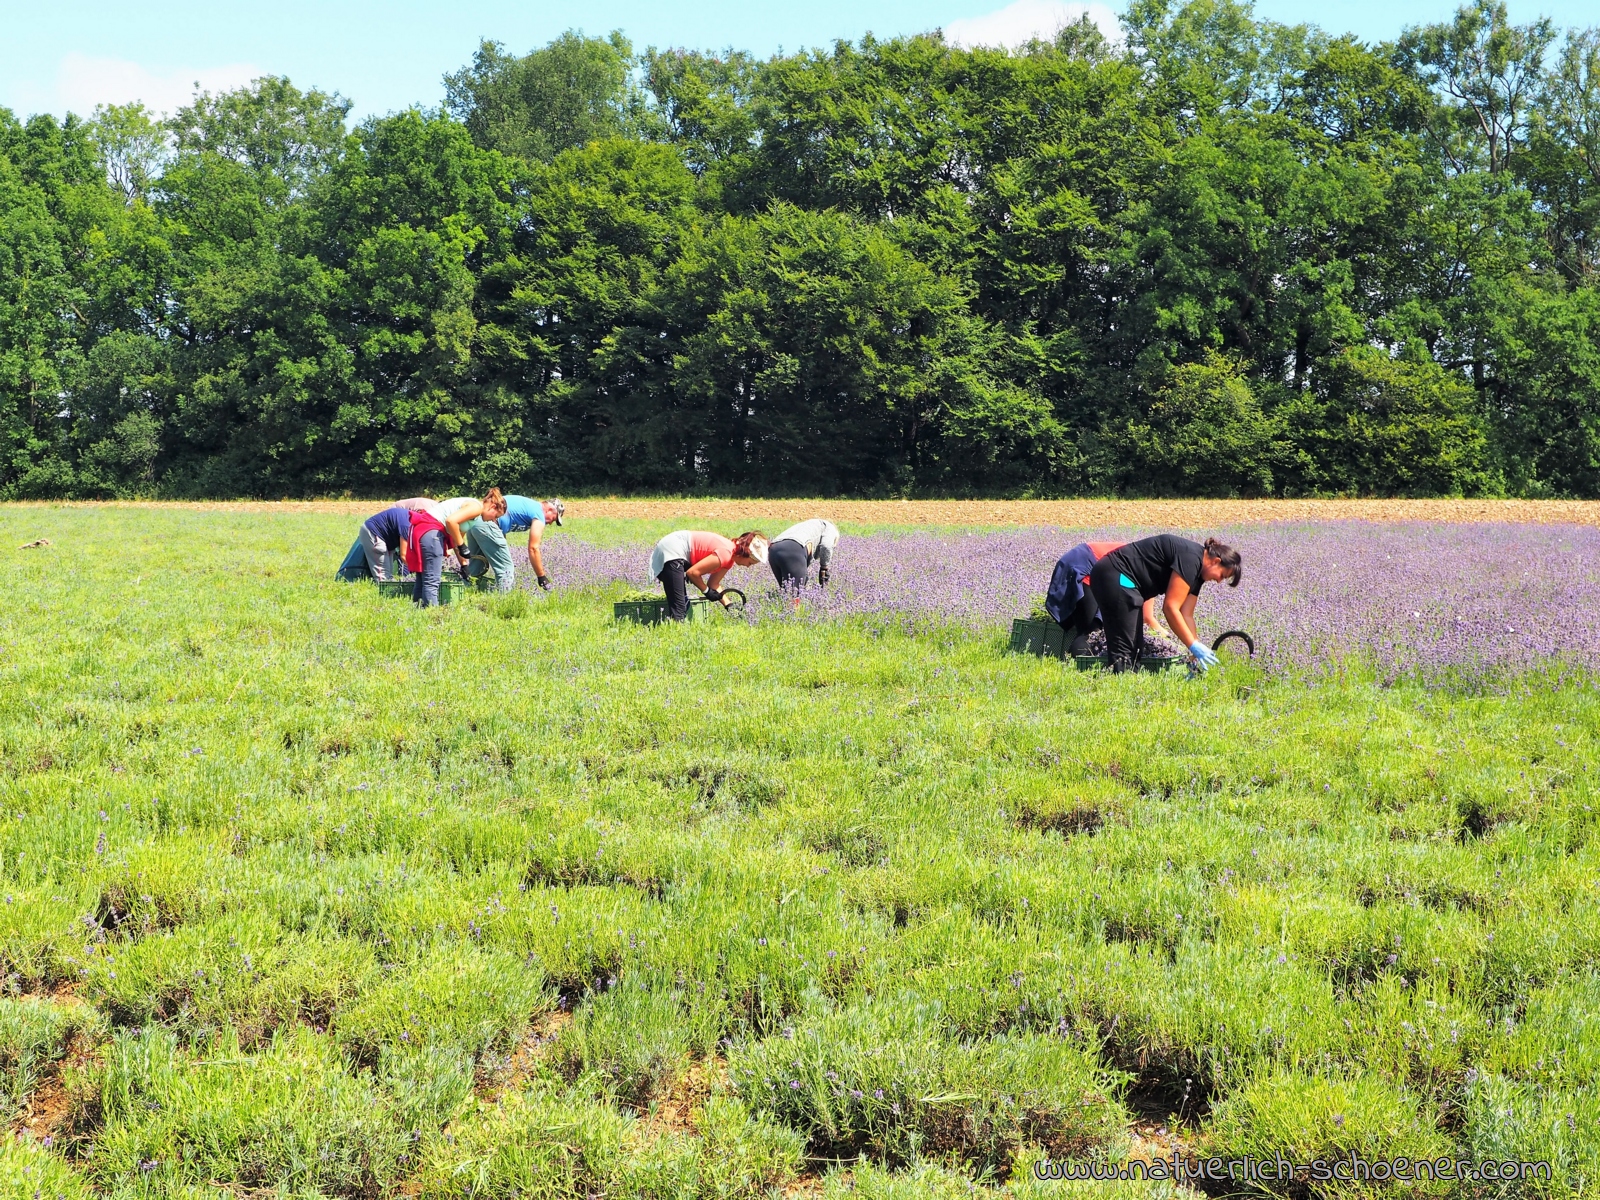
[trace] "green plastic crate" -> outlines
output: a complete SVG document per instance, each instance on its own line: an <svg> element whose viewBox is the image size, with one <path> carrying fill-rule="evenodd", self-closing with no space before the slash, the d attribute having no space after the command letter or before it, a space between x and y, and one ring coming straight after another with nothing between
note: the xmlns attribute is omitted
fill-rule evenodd
<svg viewBox="0 0 1600 1200"><path fill-rule="evenodd" d="M1069 643L1064 629L1054 621L1014 619L1011 630L1010 651L1071 661L1082 671L1106 666L1102 656L1075 656L1067 653ZM1161 672L1187 666L1187 660L1181 657L1164 659L1148 658L1136 663L1138 671Z"/></svg>
<svg viewBox="0 0 1600 1200"><path fill-rule="evenodd" d="M403 597L409 599L413 596L414 582L410 578L403 580L382 581L377 584L380 594L389 597ZM463 586L458 578L453 580L447 576L440 580L439 603L443 605L451 604L456 591L460 590Z"/></svg>
<svg viewBox="0 0 1600 1200"><path fill-rule="evenodd" d="M1043 657L1062 658L1066 648L1065 630L1056 622L1025 619L1015 619L1012 624L1010 648L1013 652L1032 654Z"/></svg>
<svg viewBox="0 0 1600 1200"><path fill-rule="evenodd" d="M667 621L668 604L664 597L615 602L613 608L614 620L654 626ZM709 617L713 602L700 597L690 598L687 616L687 621L706 621Z"/></svg>

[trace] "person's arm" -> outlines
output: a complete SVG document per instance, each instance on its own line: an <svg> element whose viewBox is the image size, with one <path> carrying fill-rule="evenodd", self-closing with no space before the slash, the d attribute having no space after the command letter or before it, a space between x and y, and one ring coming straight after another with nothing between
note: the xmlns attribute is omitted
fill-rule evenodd
<svg viewBox="0 0 1600 1200"><path fill-rule="evenodd" d="M819 540L814 558L818 565L818 586L826 586L830 574L831 554L839 539L839 530L831 522L826 524L823 535Z"/></svg>
<svg viewBox="0 0 1600 1200"><path fill-rule="evenodd" d="M727 571L720 567L720 560L713 554L704 557L687 568L685 577L702 593L713 587Z"/></svg>
<svg viewBox="0 0 1600 1200"><path fill-rule="evenodd" d="M1142 607L1142 614L1143 624L1149 628L1156 628L1157 601L1154 596L1145 601Z"/></svg>
<svg viewBox="0 0 1600 1200"><path fill-rule="evenodd" d="M543 524L535 523L530 525L528 536L527 551L530 564L541 587L548 587L548 577L542 559L541 547Z"/></svg>
<svg viewBox="0 0 1600 1200"><path fill-rule="evenodd" d="M1197 641L1197 633L1192 623L1195 597L1191 594L1189 585L1175 570L1171 576L1165 596L1163 611L1169 626L1187 648Z"/></svg>
<svg viewBox="0 0 1600 1200"><path fill-rule="evenodd" d="M463 546L465 542L465 537L461 530L460 526L482 515L483 509L481 502L474 500L461 506L445 520L449 540L445 550Z"/></svg>

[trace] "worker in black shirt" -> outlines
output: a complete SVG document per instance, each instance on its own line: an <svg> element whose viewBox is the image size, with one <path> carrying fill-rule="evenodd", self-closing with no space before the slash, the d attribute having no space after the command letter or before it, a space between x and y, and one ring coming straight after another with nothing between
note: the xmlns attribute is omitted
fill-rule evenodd
<svg viewBox="0 0 1600 1200"><path fill-rule="evenodd" d="M1187 647L1194 666L1203 672L1217 661L1215 654L1199 640L1193 621L1194 604L1204 583L1228 580L1230 586L1237 586L1243 576L1240 552L1211 538L1204 545L1167 533L1125 544L1101 557L1090 572L1090 586L1101 611L1106 635L1109 664L1114 672L1130 670L1142 651L1141 609L1147 598L1165 594L1163 610L1170 628Z"/></svg>

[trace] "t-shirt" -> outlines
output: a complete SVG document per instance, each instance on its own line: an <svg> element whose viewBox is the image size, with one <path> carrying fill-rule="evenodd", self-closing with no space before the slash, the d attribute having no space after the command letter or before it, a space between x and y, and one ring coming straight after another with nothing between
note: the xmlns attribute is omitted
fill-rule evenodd
<svg viewBox="0 0 1600 1200"><path fill-rule="evenodd" d="M364 522L364 526L373 537L383 542L388 550L397 553L402 541L410 542L411 511L399 506L392 506L375 515Z"/></svg>
<svg viewBox="0 0 1600 1200"><path fill-rule="evenodd" d="M718 534L701 531L674 531L659 541L652 553L650 568L652 578L657 578L666 562L682 559L691 567L701 559L711 555L716 555L719 569L726 569L732 565L734 546L732 541Z"/></svg>
<svg viewBox="0 0 1600 1200"><path fill-rule="evenodd" d="M442 503L426 497L414 497L395 501L393 506L405 509L409 511L428 511L438 519L443 520L442 509Z"/></svg>
<svg viewBox="0 0 1600 1200"><path fill-rule="evenodd" d="M1107 555L1127 543L1118 541L1114 542L1106 541L1096 542L1092 541L1084 543L1089 549L1095 562ZM1083 582L1088 582L1086 571Z"/></svg>
<svg viewBox="0 0 1600 1200"><path fill-rule="evenodd" d="M714 557L718 563L712 570L726 570L732 566L735 549L733 541L719 534L701 531L691 531L689 535L691 552L688 559L691 567L700 560L709 556Z"/></svg>
<svg viewBox="0 0 1600 1200"><path fill-rule="evenodd" d="M527 531L536 526L543 527L546 523L543 502L520 495L509 495L505 497L507 510L496 522L501 530L506 533Z"/></svg>
<svg viewBox="0 0 1600 1200"><path fill-rule="evenodd" d="M1187 582L1192 593L1198 595L1202 585L1201 574L1204 550L1200 544L1171 534L1163 534L1128 543L1106 555L1120 572L1132 580L1137 591L1145 598L1164 594L1174 573Z"/></svg>
<svg viewBox="0 0 1600 1200"><path fill-rule="evenodd" d="M773 542L788 541L797 542L805 547L808 563L814 558L819 547L831 551L837 545L840 535L838 528L829 520L817 518L801 522L787 529L775 538Z"/></svg>
<svg viewBox="0 0 1600 1200"><path fill-rule="evenodd" d="M474 497L455 497L437 503L434 513L442 522L452 517L468 504L478 503L478 499Z"/></svg>

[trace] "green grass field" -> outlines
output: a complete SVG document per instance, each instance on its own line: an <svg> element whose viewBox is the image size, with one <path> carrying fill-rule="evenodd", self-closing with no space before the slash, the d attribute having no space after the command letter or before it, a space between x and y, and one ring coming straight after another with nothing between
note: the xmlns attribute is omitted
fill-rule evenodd
<svg viewBox="0 0 1600 1200"><path fill-rule="evenodd" d="M850 623L617 627L600 593L467 603L427 613L330 578L355 524L343 517L0 508L8 591L0 616L0 1117L0 1197L358 1196L497 1197L970 1196L973 1183L1023 1196L1168 1197L1170 1185L1036 1183L1027 1168L1042 1156L1117 1161L1174 1145L1189 1155L1548 1160L1555 1178L1535 1185L1418 1184L1408 1195L1592 1195L1600 1175L1600 881L1595 830L1596 692L1538 687L1486 696L1231 676L1108 678L1004 653L1005 631L904 634ZM1388 1185L1316 1183L1312 1194L1377 1193Z"/></svg>

